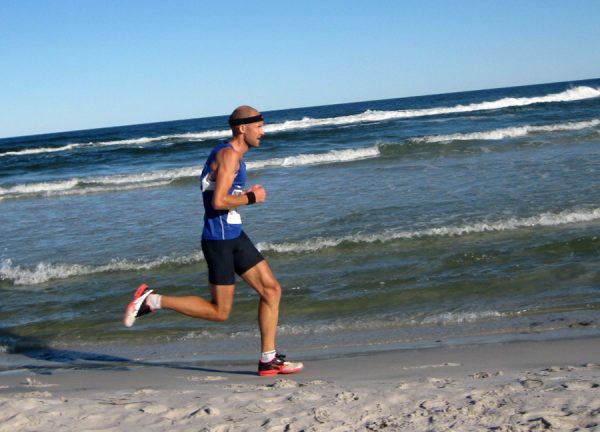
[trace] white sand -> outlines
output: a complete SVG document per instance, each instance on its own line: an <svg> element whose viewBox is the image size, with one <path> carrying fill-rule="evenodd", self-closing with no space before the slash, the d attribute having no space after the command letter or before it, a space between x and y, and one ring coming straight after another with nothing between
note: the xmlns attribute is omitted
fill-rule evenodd
<svg viewBox="0 0 600 432"><path fill-rule="evenodd" d="M363 356L305 362L305 371L295 375L261 378L255 375L256 364L207 368L133 367L129 370L56 370L48 375L24 371L0 375L0 431L202 431L405 431L477 431L600 430L600 338L502 344L463 347L397 351Z"/></svg>

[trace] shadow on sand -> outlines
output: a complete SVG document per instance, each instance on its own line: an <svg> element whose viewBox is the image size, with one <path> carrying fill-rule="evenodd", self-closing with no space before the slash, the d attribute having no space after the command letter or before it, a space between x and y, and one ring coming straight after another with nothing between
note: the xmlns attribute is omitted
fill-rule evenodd
<svg viewBox="0 0 600 432"><path fill-rule="evenodd" d="M0 372L16 369L27 369L38 374L51 374L54 369L97 369L126 370L132 367L161 367L210 373L245 375L256 375L256 372L247 370L232 370L193 366L183 364L146 362L134 360L127 358L97 353L58 349L50 347L43 341L37 338L29 336L20 336L0 328L0 346L4 347L2 352L6 355L22 356L22 360L13 362L19 365L14 367L0 365ZM25 364L27 358L38 361L32 364ZM44 364L48 361L52 364Z"/></svg>

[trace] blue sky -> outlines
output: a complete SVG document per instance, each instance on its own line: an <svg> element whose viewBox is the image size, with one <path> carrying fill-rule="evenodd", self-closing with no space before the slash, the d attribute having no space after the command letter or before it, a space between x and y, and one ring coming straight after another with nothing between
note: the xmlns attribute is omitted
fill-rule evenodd
<svg viewBox="0 0 600 432"><path fill-rule="evenodd" d="M352 1L256 1L60 0L0 0L0 137L4 137L228 114L237 104L248 104L267 110L400 97L600 77L600 0L560 0Z"/></svg>

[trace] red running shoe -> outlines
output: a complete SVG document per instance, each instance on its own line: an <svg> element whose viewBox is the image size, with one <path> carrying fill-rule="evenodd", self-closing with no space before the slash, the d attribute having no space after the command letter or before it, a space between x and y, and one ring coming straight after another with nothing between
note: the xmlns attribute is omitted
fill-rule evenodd
<svg viewBox="0 0 600 432"><path fill-rule="evenodd" d="M303 363L299 362L291 362L285 361L285 355L277 353L274 359L270 362L264 363L259 361L258 368L258 372L259 376L268 376L280 374L289 374L298 372L303 369Z"/></svg>
<svg viewBox="0 0 600 432"><path fill-rule="evenodd" d="M148 306L147 302L147 298L153 291L145 284L141 284L136 291L134 295L133 301L130 302L125 310L123 322L126 327L130 327L134 324L135 320L139 317L147 314L154 311Z"/></svg>

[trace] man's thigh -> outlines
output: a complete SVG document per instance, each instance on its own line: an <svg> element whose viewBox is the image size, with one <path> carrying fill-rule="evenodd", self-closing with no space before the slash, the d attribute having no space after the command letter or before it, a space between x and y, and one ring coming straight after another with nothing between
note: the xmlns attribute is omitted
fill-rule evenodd
<svg viewBox="0 0 600 432"><path fill-rule="evenodd" d="M264 294L264 290L278 285L278 283L267 261L264 259L250 269L245 272L241 276L246 282L260 294Z"/></svg>
<svg viewBox="0 0 600 432"><path fill-rule="evenodd" d="M212 301L217 307L221 311L229 313L232 307L235 291L235 285L218 285L210 284L211 293L212 297Z"/></svg>

